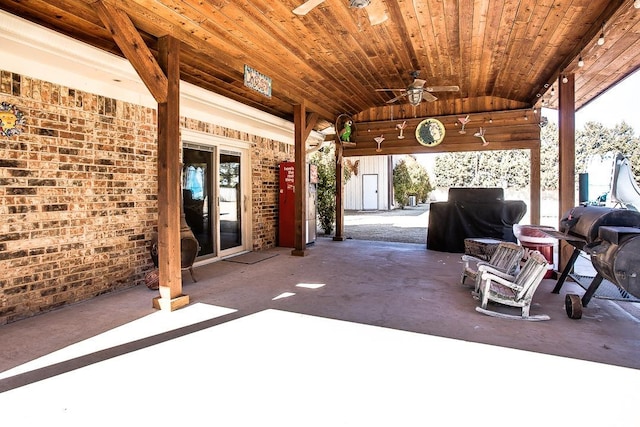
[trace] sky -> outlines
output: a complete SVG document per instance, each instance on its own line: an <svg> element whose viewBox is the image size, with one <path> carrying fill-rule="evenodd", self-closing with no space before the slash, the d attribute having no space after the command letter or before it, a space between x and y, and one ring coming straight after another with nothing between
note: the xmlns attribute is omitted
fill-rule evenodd
<svg viewBox="0 0 640 427"><path fill-rule="evenodd" d="M575 126L576 130L582 129L587 121L601 122L605 127L613 127L623 121L630 125L634 130L636 134L640 134L640 71L637 71L625 79L609 90L593 100L583 108L576 112L576 121ZM547 117L551 121L557 122L557 110L542 109L542 115Z"/></svg>

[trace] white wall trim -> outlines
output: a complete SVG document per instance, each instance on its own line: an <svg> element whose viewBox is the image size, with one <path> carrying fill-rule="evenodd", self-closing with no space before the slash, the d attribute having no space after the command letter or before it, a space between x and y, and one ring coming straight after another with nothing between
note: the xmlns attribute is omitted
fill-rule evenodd
<svg viewBox="0 0 640 427"><path fill-rule="evenodd" d="M156 109L157 104L129 62L125 59L101 50L3 11L0 11L0 55L2 62L1 69L75 89ZM181 115L198 120L213 123L236 130L290 144L294 144L294 124L288 121L185 82L181 82ZM319 143L325 139L320 132L312 132L309 142Z"/></svg>
<svg viewBox="0 0 640 427"><path fill-rule="evenodd" d="M188 129L181 129L181 139L183 143L190 143L214 147L215 146L224 145L241 149L251 149L251 143L247 141L244 141L233 138L226 137Z"/></svg>

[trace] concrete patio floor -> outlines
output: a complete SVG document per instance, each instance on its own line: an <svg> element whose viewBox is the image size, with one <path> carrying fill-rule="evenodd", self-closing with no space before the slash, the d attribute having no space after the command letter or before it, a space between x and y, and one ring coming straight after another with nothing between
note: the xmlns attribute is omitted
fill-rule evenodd
<svg viewBox="0 0 640 427"><path fill-rule="evenodd" d="M483 420L481 401L496 401L492 396L508 394L520 404L500 408L504 417L491 416L491 425L511 425L524 407L530 407L518 425L557 425L575 421L578 413L581 425L631 425L638 421L633 409L640 398L640 321L616 302L593 298L580 320L568 319L564 307L564 293L584 293L576 283L566 283L559 295L550 293L556 281L545 280L535 295L532 314L549 314L549 322L532 322L494 318L476 312L469 288L459 285L460 255L426 250L425 245L358 240L335 241L321 236L304 257L291 257L288 247L264 251L265 259L250 265L226 260L195 268L196 284L184 273L184 290L192 304L172 313L155 311L150 304L158 292L139 286L0 327L0 405L3 421L17 419L23 424L105 425L120 422L165 425L176 422L213 425L428 425L460 425Z"/></svg>

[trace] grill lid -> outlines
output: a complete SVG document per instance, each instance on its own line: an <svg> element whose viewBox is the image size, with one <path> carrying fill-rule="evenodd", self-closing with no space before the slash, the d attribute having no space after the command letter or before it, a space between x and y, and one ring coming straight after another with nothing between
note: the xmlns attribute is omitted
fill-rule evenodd
<svg viewBox="0 0 640 427"><path fill-rule="evenodd" d="M607 207L595 206L578 206L573 208L564 215L560 222L560 231L568 235L575 236L585 240L588 244L598 241L598 234L600 226L608 226L629 227L640 228L640 212L624 209L616 209Z"/></svg>

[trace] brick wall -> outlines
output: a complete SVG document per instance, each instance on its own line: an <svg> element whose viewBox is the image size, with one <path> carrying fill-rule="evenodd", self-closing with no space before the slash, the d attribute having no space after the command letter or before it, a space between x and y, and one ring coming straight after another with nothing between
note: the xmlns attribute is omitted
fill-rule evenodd
<svg viewBox="0 0 640 427"><path fill-rule="evenodd" d="M26 121L22 135L0 138L0 272L0 325L68 304L118 289L142 284L145 273L152 267L147 245L157 223L156 142L156 114L155 110L29 78L0 70L0 101L16 105L24 114ZM275 247L277 231L277 164L293 157L290 146L205 123L183 119L183 125L217 134L250 141L252 147L254 250Z"/></svg>
<svg viewBox="0 0 640 427"><path fill-rule="evenodd" d="M110 291L139 284L151 263L146 246L157 219L155 119L155 110L129 105L115 100L0 71L0 100L16 105L25 115L26 125L21 135L0 138L0 268L4 273L0 279L0 325L66 304L86 299Z"/></svg>
<svg viewBox="0 0 640 427"><path fill-rule="evenodd" d="M260 140L253 144L252 151L252 157L255 163L252 169L253 207L253 250L273 247L277 246L278 224L279 178L279 164L284 161L294 161L294 146L270 140Z"/></svg>

